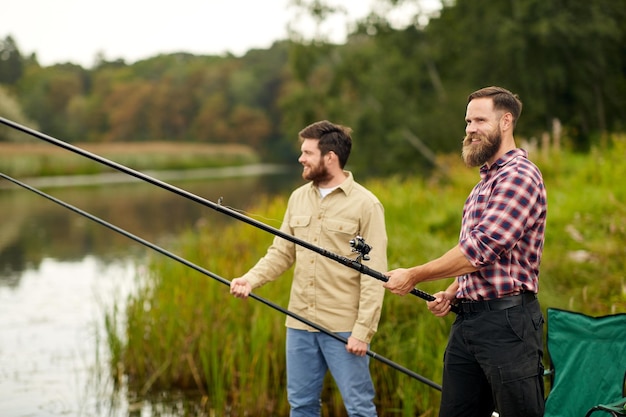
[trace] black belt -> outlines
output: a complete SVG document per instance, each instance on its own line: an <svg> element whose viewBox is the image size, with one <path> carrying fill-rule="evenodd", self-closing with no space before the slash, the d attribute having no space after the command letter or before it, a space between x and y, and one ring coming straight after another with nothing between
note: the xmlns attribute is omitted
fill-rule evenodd
<svg viewBox="0 0 626 417"><path fill-rule="evenodd" d="M536 299L536 294L531 292L525 292L520 294L505 297L497 299L477 301L469 300L462 300L459 306L462 313L474 313L488 311L498 311L503 310L530 302Z"/></svg>

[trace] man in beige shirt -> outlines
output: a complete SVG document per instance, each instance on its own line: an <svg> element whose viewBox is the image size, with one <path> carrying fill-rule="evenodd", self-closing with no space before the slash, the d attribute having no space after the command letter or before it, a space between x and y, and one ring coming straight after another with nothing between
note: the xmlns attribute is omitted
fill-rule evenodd
<svg viewBox="0 0 626 417"><path fill-rule="evenodd" d="M295 263L294 273L288 310L346 338L347 345L289 316L286 321L287 388L292 417L319 417L321 409L320 398L325 374L329 369L340 391L349 416L376 416L373 386L369 370L368 346L376 330L380 316L384 294L382 283L349 267L276 236L266 254L249 272L231 282L231 292L235 297L246 298L252 290L278 278ZM291 194L281 228L283 232L339 255L347 257L354 256L348 242L360 234L372 248L368 265L373 270L387 271L387 240L383 206L373 194L355 181L351 173L344 170L352 146L351 129L325 121L320 121L305 128L300 132L301 154L299 161L303 166L302 178L310 182L297 189Z"/></svg>

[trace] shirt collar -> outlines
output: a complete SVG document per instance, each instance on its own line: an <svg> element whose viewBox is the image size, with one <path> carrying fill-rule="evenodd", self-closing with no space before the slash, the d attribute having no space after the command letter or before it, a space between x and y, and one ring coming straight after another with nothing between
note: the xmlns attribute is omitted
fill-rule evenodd
<svg viewBox="0 0 626 417"><path fill-rule="evenodd" d="M515 148L506 153L496 160L495 163L488 167L487 164L481 166L480 171L481 177L484 177L492 170L496 171L500 168L504 166L514 159L521 156L522 157L527 158L527 151L523 149L519 148Z"/></svg>
<svg viewBox="0 0 626 417"><path fill-rule="evenodd" d="M346 178L341 184L337 186L337 189L343 190L344 194L349 195L354 186L354 181L353 174L349 171L345 171L346 170L343 171L346 176ZM313 182L309 182L311 190L313 190L317 193L319 193L318 187L313 184Z"/></svg>

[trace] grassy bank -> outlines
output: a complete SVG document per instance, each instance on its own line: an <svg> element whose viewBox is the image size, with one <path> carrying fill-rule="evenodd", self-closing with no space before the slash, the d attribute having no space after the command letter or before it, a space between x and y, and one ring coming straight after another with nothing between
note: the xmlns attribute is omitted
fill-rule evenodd
<svg viewBox="0 0 626 417"><path fill-rule="evenodd" d="M109 343L112 354L112 368L119 378L127 377L131 390L140 396L161 390L188 389L198 392L202 408L217 415L287 416L288 408L285 393L284 344L284 316L253 300L242 301L231 297L225 285L166 258L155 255L148 272L140 277L140 290L130 298L126 311L113 311L107 318ZM544 173L549 199L549 216L540 283L540 298L543 308L556 307L597 315L626 312L626 189L621 185L626 175L626 139L616 139L610 149L594 150L588 155L551 153L533 156ZM394 178L366 182L385 205L389 240L389 259L391 268L421 263L440 255L457 241L461 208L469 191L478 179L476 171L465 168L456 156L440 160L448 169L447 176L405 180ZM413 296L399 297L387 293L378 333L372 343L371 350L436 382L440 382L442 357L452 317L440 319L429 314L422 301ZM205 224L180 236L174 252L229 280L244 273L263 255L273 236L246 224L238 223L216 234L214 225ZM373 359L371 367L377 390L377 402L381 416L433 416L438 413L439 392ZM251 211L262 214L261 221L278 228L286 203L286 196L261 203ZM286 276L260 289L256 293L282 306L287 306L290 278ZM324 393L324 416L345 416L339 395L329 384ZM449 280L419 286L432 293L446 286Z"/></svg>
<svg viewBox="0 0 626 417"><path fill-rule="evenodd" d="M229 145L164 142L146 142L144 143L116 143L100 144L86 143L73 145L87 151L140 171L149 170L178 170L213 167L236 166L257 163L259 158L250 147L235 144ZM111 171L108 167L51 144L41 143L0 143L0 171L15 176L38 176L77 175L94 174Z"/></svg>

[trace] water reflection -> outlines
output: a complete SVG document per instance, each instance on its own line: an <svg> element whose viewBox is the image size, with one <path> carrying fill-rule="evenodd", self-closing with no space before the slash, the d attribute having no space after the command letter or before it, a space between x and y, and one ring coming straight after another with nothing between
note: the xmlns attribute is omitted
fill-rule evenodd
<svg viewBox="0 0 626 417"><path fill-rule="evenodd" d="M93 405L106 401L107 396L97 392L101 387L96 384L88 383L97 375L108 375L104 372L98 372L97 368L106 366L106 362L96 361L97 349L102 349L98 339L100 324L106 308L117 294L128 294L132 280L132 265L122 263L110 264L104 268L95 257L89 256L79 262L60 262L50 259L44 259L37 270L29 270L21 274L20 285L11 290L0 288L0 362L0 416L20 416L93 415Z"/></svg>
<svg viewBox="0 0 626 417"><path fill-rule="evenodd" d="M114 301L123 300L133 289L136 266L150 250L123 236L21 188L5 187L0 192L0 335L0 415L5 416L99 416L154 415L154 404L129 404L123 392L112 398L112 384L107 379L107 362L103 328L104 314ZM234 220L225 215L164 190L144 183L131 183L99 186L43 189L49 194L166 249L169 239L202 219L218 227ZM170 181L173 185L215 202L222 196L226 205L246 209L264 194L285 193L299 182L297 174L282 174L262 177L195 181ZM177 415L164 412L158 415Z"/></svg>
<svg viewBox="0 0 626 417"><path fill-rule="evenodd" d="M14 186L10 189L0 190L0 211L3 215L3 220L0 224L0 285L12 286L19 285L20 273L29 269L37 269L44 257L67 261L80 260L88 254L96 254L102 261L127 255L130 240L26 190ZM159 244L184 229L192 226L201 218L211 222L217 226L231 221L228 217L211 209L155 186L143 183L134 183L43 190L48 194L145 239ZM274 175L265 177L212 180L170 183L175 186L213 202L223 197L224 204L244 209L262 195L285 191L294 183L293 176Z"/></svg>

